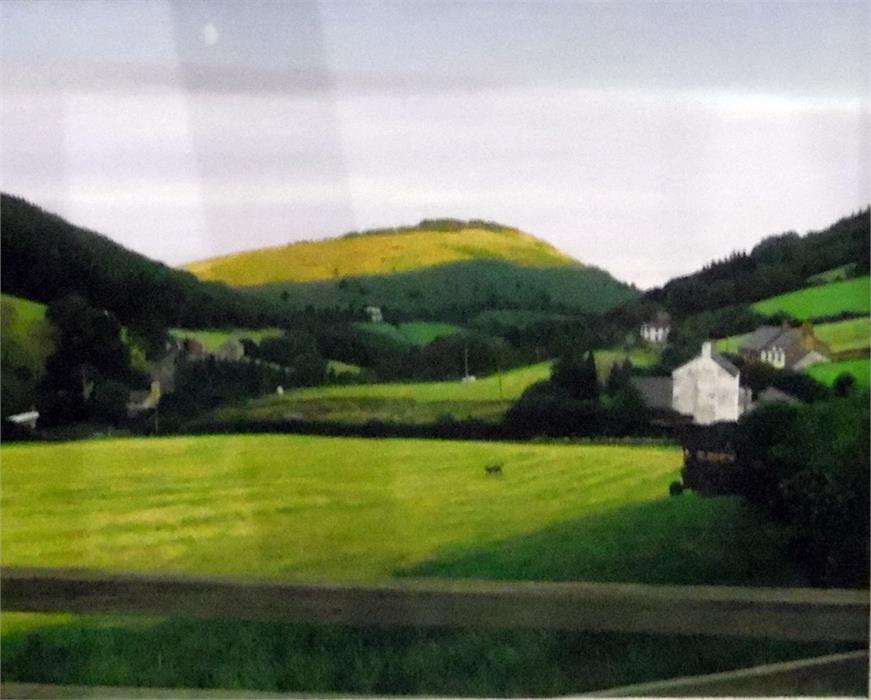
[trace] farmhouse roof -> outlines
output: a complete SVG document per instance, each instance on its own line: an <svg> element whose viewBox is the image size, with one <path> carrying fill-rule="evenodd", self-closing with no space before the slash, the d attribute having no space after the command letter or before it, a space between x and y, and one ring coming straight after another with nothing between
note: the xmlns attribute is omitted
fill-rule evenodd
<svg viewBox="0 0 871 700"><path fill-rule="evenodd" d="M720 355L714 352L713 351L709 357L732 376L739 376L740 371L734 364Z"/></svg>
<svg viewBox="0 0 871 700"><path fill-rule="evenodd" d="M640 393L645 403L649 408L656 409L672 409L672 403L673 379L668 376L656 376L654 377L632 377L631 382Z"/></svg>
<svg viewBox="0 0 871 700"><path fill-rule="evenodd" d="M759 351L767 347L782 334L784 329L780 326L760 326L750 334L746 340L742 344L741 348L753 351Z"/></svg>
<svg viewBox="0 0 871 700"><path fill-rule="evenodd" d="M29 411L7 416L7 421L17 424L21 424L33 421L39 418L39 411Z"/></svg>
<svg viewBox="0 0 871 700"><path fill-rule="evenodd" d="M758 398L758 402L771 402L794 403L798 403L799 399L775 387L770 386L761 392Z"/></svg>

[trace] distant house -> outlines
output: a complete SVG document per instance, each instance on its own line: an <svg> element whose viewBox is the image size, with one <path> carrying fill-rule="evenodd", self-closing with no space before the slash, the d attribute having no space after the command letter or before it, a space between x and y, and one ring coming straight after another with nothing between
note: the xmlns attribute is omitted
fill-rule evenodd
<svg viewBox="0 0 871 700"><path fill-rule="evenodd" d="M742 356L749 361L761 362L779 369L792 369L798 371L818 363L829 361L830 349L816 337L811 323L805 323L799 328L794 328L785 323L780 326L761 326L748 336L739 349Z"/></svg>
<svg viewBox="0 0 871 700"><path fill-rule="evenodd" d="M30 430L35 430L40 415L38 411L33 410L8 416L6 420L15 425Z"/></svg>
<svg viewBox="0 0 871 700"><path fill-rule="evenodd" d="M233 361L238 362L244 357L245 353L243 344L237 339L228 340L220 346L216 353L217 359L225 361Z"/></svg>
<svg viewBox="0 0 871 700"><path fill-rule="evenodd" d="M129 395L126 407L128 416L133 417L139 414L157 407L161 397L161 386L159 381L152 381L149 390L141 390L131 391Z"/></svg>
<svg viewBox="0 0 871 700"><path fill-rule="evenodd" d="M364 311L369 317L370 322L377 323L383 322L383 316L380 307L374 306L364 306Z"/></svg>
<svg viewBox="0 0 871 700"><path fill-rule="evenodd" d="M736 421L750 407L750 391L740 386L740 371L730 362L713 351L711 342L704 342L700 355L674 370L672 374L672 408L681 414L692 417L694 423L701 425L710 425L715 423Z"/></svg>
<svg viewBox="0 0 871 700"><path fill-rule="evenodd" d="M654 320L642 324L640 331L641 338L649 343L657 345L662 345L666 343L670 332L670 325L671 317L667 312L659 311Z"/></svg>

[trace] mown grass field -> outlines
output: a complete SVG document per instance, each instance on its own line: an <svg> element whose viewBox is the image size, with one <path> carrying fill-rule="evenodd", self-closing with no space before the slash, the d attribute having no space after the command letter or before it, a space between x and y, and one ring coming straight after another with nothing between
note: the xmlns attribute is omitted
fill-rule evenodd
<svg viewBox="0 0 871 700"><path fill-rule="evenodd" d="M407 272L423 268L474 260L503 260L526 266L549 267L579 264L543 241L514 229L492 230L469 227L450 231L412 231L401 233L381 233L291 244L283 247L260 249L188 264L186 268L202 280L222 281L234 286L257 286L279 282L308 282Z"/></svg>
<svg viewBox="0 0 871 700"><path fill-rule="evenodd" d="M215 352L225 343L230 340L247 338L259 344L264 338L281 336L283 332L280 328L250 329L237 328L231 329L190 329L176 328L169 331L173 336L180 339L193 338L202 344L207 351Z"/></svg>
<svg viewBox="0 0 871 700"><path fill-rule="evenodd" d="M296 581L376 581L403 575L519 579L787 585L797 582L784 556L784 532L759 520L734 499L669 498L666 485L678 474L682 456L678 448L509 444L259 435L118 440L3 446L3 561L5 566L70 566L113 570L228 574ZM558 694L673 676L714 671L835 650L840 646L625 634L510 631L352 628L4 613L2 620L5 680L97 684L243 688L264 690L507 695ZM483 467L496 461L504 465L502 478L486 477Z"/></svg>
<svg viewBox="0 0 871 700"><path fill-rule="evenodd" d="M807 372L810 376L825 384L830 385L834 384L835 380L843 373L851 374L856 380L856 385L867 390L871 381L869 378L869 359L855 359L816 365L808 369Z"/></svg>
<svg viewBox="0 0 871 700"><path fill-rule="evenodd" d="M809 319L833 316L847 312L868 314L871 309L871 285L869 285L869 275L859 278L806 288L760 301L752 305L753 309L764 314L772 314L783 312L797 319Z"/></svg>

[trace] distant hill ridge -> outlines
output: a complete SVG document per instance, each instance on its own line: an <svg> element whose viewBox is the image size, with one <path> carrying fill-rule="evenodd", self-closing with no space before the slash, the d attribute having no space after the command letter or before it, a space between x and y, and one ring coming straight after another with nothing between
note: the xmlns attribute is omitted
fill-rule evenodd
<svg viewBox="0 0 871 700"><path fill-rule="evenodd" d="M429 219L416 225L348 233L340 237L314 241L305 241L222 256L188 264L184 267L202 280L222 281L237 287L250 287L282 283L304 283L413 272L426 268L456 263L486 260L507 262L524 267L584 267L581 263L538 238L514 228L483 220Z"/></svg>

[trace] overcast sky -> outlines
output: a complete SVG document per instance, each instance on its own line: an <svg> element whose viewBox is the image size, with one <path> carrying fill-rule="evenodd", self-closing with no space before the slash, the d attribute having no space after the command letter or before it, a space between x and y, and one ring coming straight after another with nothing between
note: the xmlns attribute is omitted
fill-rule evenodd
<svg viewBox="0 0 871 700"><path fill-rule="evenodd" d="M869 51L871 2L856 2L431 2L75 2L7 2L0 3L2 105L0 109L0 175L3 187L150 256L175 264L239 250L442 216L490 219L521 227L583 261L647 288L776 232L821 228L869 202Z"/></svg>

